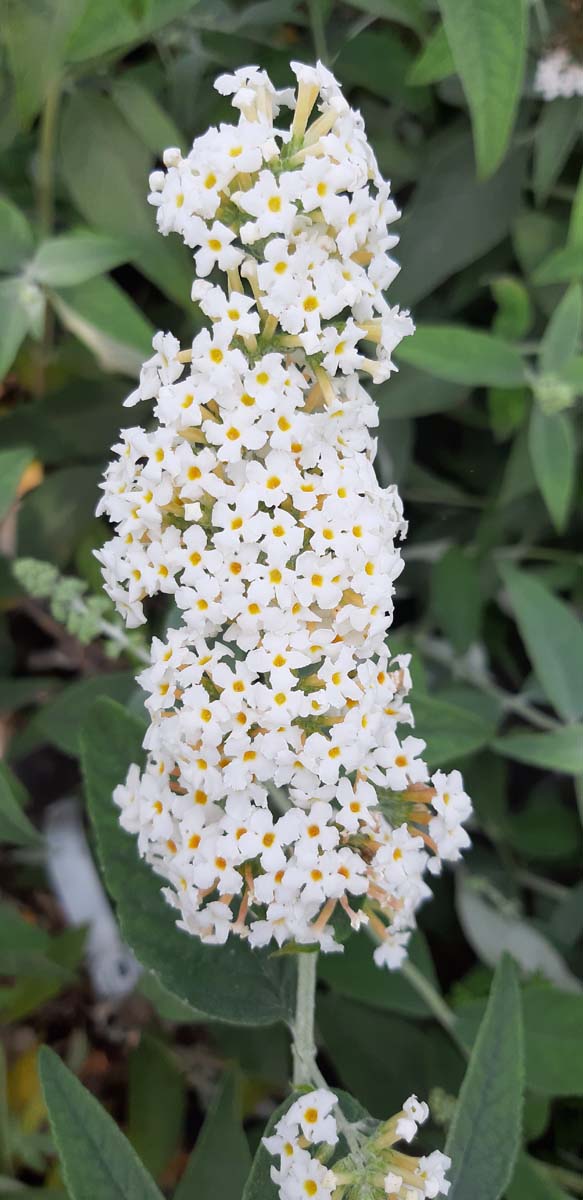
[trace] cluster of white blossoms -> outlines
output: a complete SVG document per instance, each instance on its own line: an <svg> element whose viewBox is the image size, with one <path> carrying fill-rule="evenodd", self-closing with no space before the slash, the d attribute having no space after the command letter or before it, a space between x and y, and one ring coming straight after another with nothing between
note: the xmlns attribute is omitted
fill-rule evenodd
<svg viewBox="0 0 583 1200"><path fill-rule="evenodd" d="M535 90L547 101L551 101L560 97L567 98L583 95L583 61L576 61L566 47L558 47L549 51L538 63L535 78Z"/></svg>
<svg viewBox="0 0 583 1200"><path fill-rule="evenodd" d="M472 809L458 773L429 777L420 740L398 729L410 725L408 658L392 658L386 646L405 523L396 487L381 488L373 467L377 410L359 381L359 371L384 381L392 370L391 352L413 325L409 315L387 305L382 293L399 269L387 253L397 240L386 227L398 215L364 134L362 117L349 108L329 70L293 64L298 92L276 92L265 73L252 66L216 81L240 112L239 123L210 129L184 157L175 149L165 152L166 170L150 177L161 232L177 231L193 251L198 277L192 292L208 322L184 351L170 332L155 335L154 351L126 405L153 401L153 425L126 429L105 476L100 507L118 531L99 553L107 592L131 627L144 622L143 602L161 592L174 599L179 625L151 646L151 664L140 677L150 715L145 771L134 766L115 794L123 826L138 835L140 853L168 883L167 899L180 910L179 925L209 943L222 944L232 932L261 947L272 940L339 949L333 922L368 923L378 941L375 959L394 968L402 962L417 909L429 892L423 875L458 857L470 841L462 825ZM279 130L273 122L283 105L293 109L291 128Z"/></svg>
<svg viewBox="0 0 583 1200"><path fill-rule="evenodd" d="M278 1166L271 1167L271 1178L278 1188L280 1200L349 1200L382 1200L431 1200L440 1195L447 1195L450 1185L445 1175L451 1164L450 1158L438 1151L418 1158L396 1151L393 1147L399 1141L411 1142L429 1115L428 1105L412 1096L405 1102L402 1111L376 1129L375 1134L362 1143L356 1159L349 1154L330 1167L330 1158L339 1141L337 1122L333 1112L338 1100L333 1093L322 1088L299 1097L279 1120L272 1135L262 1139L271 1155L278 1159Z"/></svg>

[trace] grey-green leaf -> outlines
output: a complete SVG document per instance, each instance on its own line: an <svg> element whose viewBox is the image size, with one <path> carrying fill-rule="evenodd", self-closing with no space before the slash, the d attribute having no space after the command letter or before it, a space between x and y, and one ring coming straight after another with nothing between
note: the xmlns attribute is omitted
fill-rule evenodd
<svg viewBox="0 0 583 1200"><path fill-rule="evenodd" d="M18 487L23 474L33 457L33 451L27 447L16 447L0 451L0 520L2 520L13 504L17 496Z"/></svg>
<svg viewBox="0 0 583 1200"><path fill-rule="evenodd" d="M401 343L396 357L443 380L475 386L500 386L513 387L522 384L525 378L523 362L518 350L502 339L484 332L455 325L443 324L419 325L414 335Z"/></svg>
<svg viewBox="0 0 583 1200"><path fill-rule="evenodd" d="M66 1185L72 1200L162 1200L161 1194L129 1143L110 1116L61 1061L55 1053L47 1047L42 1047L39 1057L40 1076L52 1130L63 1166Z"/></svg>
<svg viewBox="0 0 583 1200"><path fill-rule="evenodd" d="M498 753L517 761L562 773L577 775L583 774L583 724L564 726L550 733L511 733L494 741L494 748Z"/></svg>
<svg viewBox="0 0 583 1200"><path fill-rule="evenodd" d="M409 72L407 82L414 86L421 86L436 82L448 77L455 72L455 66L444 25L438 25L427 40L421 52Z"/></svg>
<svg viewBox="0 0 583 1200"><path fill-rule="evenodd" d="M452 1157L450 1200L499 1200L509 1182L519 1148L522 1114L524 1080L523 1035L519 988L515 966L510 958L504 957L497 968L488 1004L472 1053L457 1104L447 1143L447 1153Z"/></svg>
<svg viewBox="0 0 583 1200"><path fill-rule="evenodd" d="M471 111L477 163L480 176L486 177L495 171L504 156L513 126L524 74L527 36L527 0L439 0L449 44Z"/></svg>
<svg viewBox="0 0 583 1200"><path fill-rule="evenodd" d="M32 254L34 243L34 239L31 227L24 213L5 197L0 197L0 270L9 272L21 266Z"/></svg>
<svg viewBox="0 0 583 1200"><path fill-rule="evenodd" d="M580 284L572 284L563 297L553 313L542 340L540 355L540 366L543 373L550 374L559 372L563 367L576 353L580 346L581 330L583 315L583 291Z"/></svg>
<svg viewBox="0 0 583 1200"><path fill-rule="evenodd" d="M535 478L555 528L560 532L564 529L570 510L574 492L576 471L576 443L574 431L569 415L564 412L545 413L536 404L532 409L528 433L529 454Z"/></svg>
<svg viewBox="0 0 583 1200"><path fill-rule="evenodd" d="M267 951L252 951L246 943L234 938L222 947L207 946L177 928L175 913L163 898L158 877L138 856L136 840L121 829L112 797L115 786L123 781L130 763L140 761L144 726L111 700L99 700L88 717L82 739L82 760L90 813L96 830L99 853L109 889L115 901L123 933L142 963L159 976L164 986L181 1000L213 1018L245 1025L269 1024L279 1020L288 1021L292 1015L295 984L295 967L290 957L275 958Z"/></svg>
<svg viewBox="0 0 583 1200"><path fill-rule="evenodd" d="M7 843L22 846L36 846L42 843L42 837L31 823L23 810L21 801L23 789L4 762L0 762L0 843Z"/></svg>
<svg viewBox="0 0 583 1200"><path fill-rule="evenodd" d="M507 564L500 569L508 592L520 633L543 690L560 715L568 722L583 716L583 627L568 605L556 597L541 580Z"/></svg>
<svg viewBox="0 0 583 1200"><path fill-rule="evenodd" d="M129 260L135 252L135 247L130 239L115 238L88 230L64 234L48 239L40 245L31 266L34 276L38 282L51 287L66 287L82 283L112 269Z"/></svg>
<svg viewBox="0 0 583 1200"><path fill-rule="evenodd" d="M239 1073L229 1069L224 1076L219 1090L210 1109L175 1194L173 1200L231 1200L240 1200L251 1166L251 1156L248 1143L242 1125Z"/></svg>

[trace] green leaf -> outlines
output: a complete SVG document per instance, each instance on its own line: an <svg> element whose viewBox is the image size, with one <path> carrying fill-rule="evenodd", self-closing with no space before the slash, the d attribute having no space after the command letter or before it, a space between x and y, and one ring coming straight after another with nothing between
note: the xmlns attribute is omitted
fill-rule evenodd
<svg viewBox="0 0 583 1200"><path fill-rule="evenodd" d="M511 959L504 957L497 968L486 1011L472 1053L449 1132L446 1151L452 1157L450 1200L463 1200L470 1196L475 1200L498 1200L503 1194L510 1179L519 1148L524 1084L523 1033L518 982L515 967Z"/></svg>
<svg viewBox="0 0 583 1200"><path fill-rule="evenodd" d="M81 1084L52 1050L45 1046L39 1051L39 1072L52 1130L63 1166L66 1185L72 1200L162 1200L160 1193L127 1140L109 1115Z"/></svg>
<svg viewBox="0 0 583 1200"><path fill-rule="evenodd" d="M365 931L349 936L342 954L321 955L318 974L339 994L385 1010L413 1017L431 1017L431 1010L400 971L379 970L373 959L374 945ZM439 991L439 985L427 943L420 931L416 931L409 945L409 959Z"/></svg>
<svg viewBox="0 0 583 1200"><path fill-rule="evenodd" d="M583 774L583 724L567 726L548 733L511 733L494 741L494 749L499 753L514 760L545 769L576 775Z"/></svg>
<svg viewBox="0 0 583 1200"><path fill-rule="evenodd" d="M495 729L491 723L470 710L444 701L437 697L418 695L412 699L415 718L415 733L426 741L427 747L425 758L432 768L444 766L473 753L489 744L494 735Z"/></svg>
<svg viewBox="0 0 583 1200"><path fill-rule="evenodd" d="M493 388L488 390L488 410L491 427L495 438L500 441L506 440L522 426L529 409L529 390L525 388Z"/></svg>
<svg viewBox="0 0 583 1200"><path fill-rule="evenodd" d="M498 308L493 325L493 330L497 335L513 340L525 337L532 325L533 319L533 308L529 293L525 285L521 280L509 275L500 275L492 280L490 286Z"/></svg>
<svg viewBox="0 0 583 1200"><path fill-rule="evenodd" d="M0 1014L2 1021L6 1024L22 1021L41 1008L49 1001L71 986L74 980L74 974L80 966L84 952L86 936L85 927L67 929L50 939L45 952L45 960L58 970L42 974L37 970L29 974L20 974L15 984L0 997Z"/></svg>
<svg viewBox="0 0 583 1200"><path fill-rule="evenodd" d="M192 273L191 259L187 251L175 240L161 238L155 230L154 214L147 202L148 174L152 165L151 154L143 140L139 139L110 98L78 88L65 104L61 130L60 151L63 176L78 210L90 226L120 238L130 238L135 246L134 262L138 269L161 288L169 298L180 304L190 304Z"/></svg>
<svg viewBox="0 0 583 1200"><path fill-rule="evenodd" d="M534 139L534 161L533 178L535 197L539 205L547 200L550 191L562 171L581 129L581 112L577 97L567 99L559 97L551 103L543 104Z"/></svg>
<svg viewBox="0 0 583 1200"><path fill-rule="evenodd" d="M19 349L31 326L30 316L25 303L25 284L21 278L10 278L0 280L0 380L6 375L13 363Z"/></svg>
<svg viewBox="0 0 583 1200"><path fill-rule="evenodd" d="M96 699L107 696L121 704L127 704L137 689L133 672L127 670L114 672L75 681L61 690L59 694L39 709L25 731L23 737L29 745L48 742L71 756L78 756L80 752L80 734Z"/></svg>
<svg viewBox="0 0 583 1200"><path fill-rule="evenodd" d="M374 17L399 23L421 34L426 26L426 18L420 0L352 0L351 7Z"/></svg>
<svg viewBox="0 0 583 1200"><path fill-rule="evenodd" d="M4 518L12 506L17 497L18 488L22 477L33 456L32 450L27 447L16 447L12 449L0 450L0 522Z"/></svg>
<svg viewBox="0 0 583 1200"><path fill-rule="evenodd" d="M60 292L51 294L51 300L63 324L91 350L103 370L117 372L134 377L138 375L142 362L151 352L151 344L154 331L153 327L127 295L113 280L101 276Z"/></svg>
<svg viewBox="0 0 583 1200"><path fill-rule="evenodd" d="M423 324L418 326L413 337L406 339L402 342L396 355L398 359L445 380L475 386L517 386L525 381L523 362L519 352L507 342L488 333L459 326L443 324Z"/></svg>
<svg viewBox="0 0 583 1200"><path fill-rule="evenodd" d="M583 291L580 285L573 284L567 291L554 311L542 340L540 354L540 367L543 373L553 374L559 372L580 347L581 330L583 315Z"/></svg>
<svg viewBox="0 0 583 1200"><path fill-rule="evenodd" d="M484 178L492 174L503 159L513 127L524 75L527 38L527 8L525 0L438 0L452 54L470 107L479 175Z"/></svg>
<svg viewBox="0 0 583 1200"><path fill-rule="evenodd" d="M559 714L568 722L583 715L583 627L567 604L557 598L541 580L511 566L505 565L499 569L509 594L520 633L542 688Z"/></svg>
<svg viewBox="0 0 583 1200"><path fill-rule="evenodd" d="M208 1113L185 1170L174 1196L173 1200L231 1200L240 1200L251 1166L251 1156L241 1120L240 1081L238 1072L230 1070L225 1072L220 1088Z"/></svg>
<svg viewBox="0 0 583 1200"><path fill-rule="evenodd" d="M482 602L480 576L476 563L460 547L452 546L442 556L433 570L431 578L431 610L442 630L457 651L462 655L478 638L480 629Z"/></svg>
<svg viewBox="0 0 583 1200"><path fill-rule="evenodd" d="M506 237L521 206L522 184L526 161L525 151L509 154L499 171L486 182L476 180L471 138L454 134L442 134L424 145L422 175L412 200L407 207L407 217L399 245L399 258L402 268L398 286L399 302L412 305L431 293L441 283L488 252Z"/></svg>
<svg viewBox="0 0 583 1200"><path fill-rule="evenodd" d="M425 373L403 364L397 373L376 389L375 398L380 410L381 421L425 415L436 412L442 412L461 405L468 395L468 388L433 378L428 378Z"/></svg>
<svg viewBox="0 0 583 1200"><path fill-rule="evenodd" d="M38 487L28 493L20 503L18 514L18 552L20 557L28 556L63 566L67 564L74 552L80 537L93 519L100 471L91 464L86 463L81 466L66 467L49 474Z"/></svg>
<svg viewBox="0 0 583 1200"><path fill-rule="evenodd" d="M583 279L583 245L579 244L558 249L544 258L533 274L533 282L542 285L574 281Z"/></svg>
<svg viewBox="0 0 583 1200"><path fill-rule="evenodd" d="M583 1041L580 1037L583 1019L583 995L567 993L547 984L533 984L523 989L522 998L527 1087L540 1096L583 1096ZM464 1004L458 1011L457 1031L466 1045L471 1045L483 1014L484 1005L481 999Z"/></svg>
<svg viewBox="0 0 583 1200"><path fill-rule="evenodd" d="M32 255L34 244L34 239L31 227L24 213L5 197L0 197L0 270L9 272L17 269Z"/></svg>
<svg viewBox="0 0 583 1200"><path fill-rule="evenodd" d="M129 1053L129 1106L128 1137L142 1162L152 1176L158 1179L173 1157L181 1148L181 1142L186 1100L186 1082L173 1053L162 1042L148 1034L143 1033L138 1048Z"/></svg>
<svg viewBox="0 0 583 1200"><path fill-rule="evenodd" d="M511 1182L506 1191L507 1200L569 1200L568 1196L554 1181L552 1177L537 1160L522 1152L518 1158Z"/></svg>
<svg viewBox="0 0 583 1200"><path fill-rule="evenodd" d="M407 83L412 86L421 86L440 81L455 73L455 65L444 25L440 24L435 29L427 40L420 54L413 64L407 77Z"/></svg>
<svg viewBox="0 0 583 1200"><path fill-rule="evenodd" d="M345 42L335 62L335 68L345 84L365 88L380 99L393 101L402 100L407 95L408 107L416 107L422 100L417 92L407 92L406 79L411 63L411 53L395 30L384 27L373 32L363 31L358 37Z"/></svg>
<svg viewBox="0 0 583 1200"><path fill-rule="evenodd" d="M37 846L43 843L39 833L31 823L23 810L22 803L22 794L24 790L5 763L0 762L0 843L8 843L21 846Z"/></svg>
<svg viewBox="0 0 583 1200"><path fill-rule="evenodd" d="M134 78L127 74L114 81L111 93L113 101L137 137L144 141L151 152L160 158L165 148L171 146L184 147L184 138L172 119L163 110L153 95Z"/></svg>
<svg viewBox="0 0 583 1200"><path fill-rule="evenodd" d="M81 231L63 234L46 240L39 247L30 268L38 282L51 287L65 287L82 283L128 261L135 252L135 245L128 239L115 238L99 233Z"/></svg>
<svg viewBox="0 0 583 1200"><path fill-rule="evenodd" d="M566 525L574 493L576 473L576 444L572 423L565 412L546 414L535 404L532 409L529 427L528 441L530 457L535 478L555 527L560 533Z"/></svg>
<svg viewBox="0 0 583 1200"><path fill-rule="evenodd" d="M266 951L254 951L241 941L232 937L224 947L208 946L177 928L175 913L161 895L160 882L151 868L138 858L136 839L121 830L112 798L114 787L124 780L130 763L140 760L144 726L111 701L99 700L89 716L82 737L82 760L90 812L96 830L99 853L109 890L117 904L118 917L125 937L144 966L156 973L169 991L199 1011L217 1019L240 1024L261 1025L292 1018L296 969L290 958L274 958Z"/></svg>
<svg viewBox="0 0 583 1200"><path fill-rule="evenodd" d="M22 123L27 126L40 110L51 86L55 85L61 71L65 56L65 44L78 7L75 0L59 0L58 4L50 0L4 0L2 15L2 32L14 78L17 108Z"/></svg>

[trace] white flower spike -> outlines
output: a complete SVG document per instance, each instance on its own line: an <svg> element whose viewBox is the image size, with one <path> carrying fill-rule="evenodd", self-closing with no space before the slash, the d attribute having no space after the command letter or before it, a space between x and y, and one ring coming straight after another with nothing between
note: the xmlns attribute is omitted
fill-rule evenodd
<svg viewBox="0 0 583 1200"><path fill-rule="evenodd" d="M374 960L393 969L402 964L418 907L430 893L424 875L459 857L469 840L462 825L472 810L458 773L429 777L420 740L399 730L410 725L408 658L393 659L386 645L406 526L397 489L380 487L374 472L376 408L359 380L362 372L376 383L392 374L392 351L414 328L409 314L388 305L382 293L399 269L389 254L397 239L387 230L398 214L365 136L361 115L349 108L329 70L292 64L299 90L277 93L265 73L251 66L216 81L240 113L238 123L208 130L185 157L172 147L149 182L161 233L177 232L192 250L197 277L192 292L208 323L186 348L162 331L127 405L153 404L153 423L124 430L105 478L99 510L112 520L117 534L99 553L107 591L130 627L145 622L144 602L160 593L175 597L180 624L163 641L153 640L151 666L140 676L151 721L144 743L148 760L141 778L134 766L114 794L123 827L137 834L140 852L165 881L181 927L212 945L238 934L254 946L292 942L340 951L333 922L368 927L378 943ZM325 1174L305 1180L305 1194L328 1195ZM274 123L288 107L293 110L291 129Z"/></svg>

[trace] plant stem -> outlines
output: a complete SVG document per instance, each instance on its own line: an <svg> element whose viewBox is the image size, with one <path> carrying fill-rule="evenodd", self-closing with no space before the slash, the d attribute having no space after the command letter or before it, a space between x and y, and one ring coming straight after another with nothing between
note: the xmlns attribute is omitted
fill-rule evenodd
<svg viewBox="0 0 583 1200"><path fill-rule="evenodd" d="M315 50L317 58L324 63L328 61L328 55L323 10L323 0L308 0L311 30Z"/></svg>
<svg viewBox="0 0 583 1200"><path fill-rule="evenodd" d="M293 1084L296 1088L312 1083L315 1073L316 1049L314 1031L316 984L318 952L307 952L297 954L297 983L295 1019L292 1027L293 1041L292 1047L293 1061Z"/></svg>
<svg viewBox="0 0 583 1200"><path fill-rule="evenodd" d="M408 958L400 968L401 974L425 1002L435 1018L452 1039L457 1047L465 1058L469 1058L469 1053L456 1031L456 1016L433 985Z"/></svg>
<svg viewBox="0 0 583 1200"><path fill-rule="evenodd" d="M583 1195L583 1175L577 1172L558 1166L537 1160L537 1166L541 1167L545 1173L549 1175L559 1184L563 1186L569 1191L578 1195Z"/></svg>
<svg viewBox="0 0 583 1200"><path fill-rule="evenodd" d="M42 237L48 236L52 232L54 221L54 153L56 137L58 112L61 93L61 81L56 79L49 87L41 117L37 185L37 199L39 230Z"/></svg>

